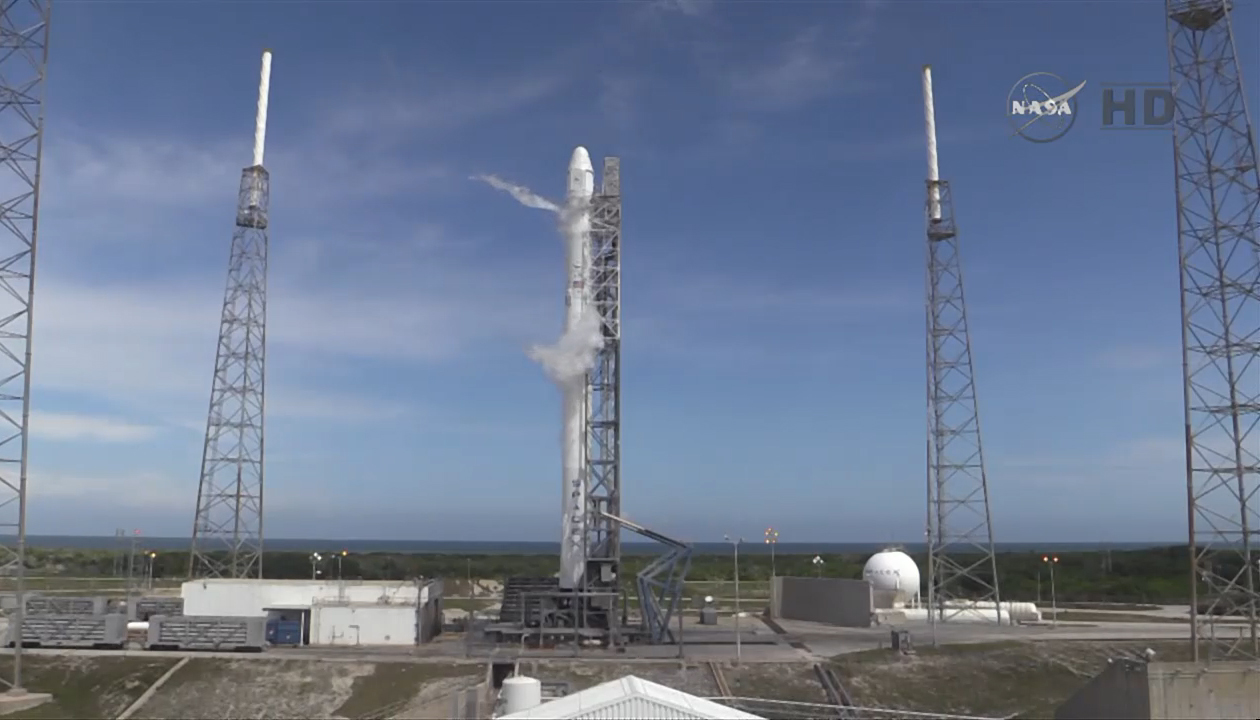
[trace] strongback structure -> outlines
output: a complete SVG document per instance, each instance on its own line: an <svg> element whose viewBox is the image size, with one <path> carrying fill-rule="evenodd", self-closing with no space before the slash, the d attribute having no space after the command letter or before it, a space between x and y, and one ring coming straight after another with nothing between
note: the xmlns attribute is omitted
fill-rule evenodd
<svg viewBox="0 0 1260 720"><path fill-rule="evenodd" d="M264 453L266 284L268 257L269 174L262 164L271 53L264 52L253 165L243 170L239 189L236 225L232 240L210 400L190 558L190 577L262 578Z"/></svg>
<svg viewBox="0 0 1260 720"><path fill-rule="evenodd" d="M7 172L0 199L0 424L0 543L0 574L12 579L17 597L13 619L17 630L12 681L3 681L15 690L22 687L21 639L25 560L28 441L31 377L31 344L43 133L43 106L51 0L3 0L0 4L0 163Z"/></svg>
<svg viewBox="0 0 1260 720"><path fill-rule="evenodd" d="M620 527L615 519L621 514L620 404L621 316L621 202L619 157L606 157L603 164L601 189L593 198L591 209L591 300L601 319L603 344L587 377L586 467L584 475L587 486L587 566L583 579L588 592L617 592L620 580ZM588 623L608 628L615 620L613 607L597 596L591 596L586 609Z"/></svg>
<svg viewBox="0 0 1260 720"><path fill-rule="evenodd" d="M1173 136L1181 289L1188 513L1191 572L1192 644L1196 661L1205 648L1209 657L1260 657L1260 401L1260 249L1257 232L1260 189L1255 138L1246 107L1230 19L1230 6L1223 0L1168 0L1166 7L1171 82L1174 99ZM1210 626L1212 619L1224 616L1245 622Z"/></svg>
<svg viewBox="0 0 1260 720"><path fill-rule="evenodd" d="M939 179L930 68L924 68L923 77L928 142L926 330L927 402L927 488L928 606L932 620L947 621L964 609L963 601L1000 601L985 464L983 454L958 239L949 184ZM1001 623L1000 603L996 612Z"/></svg>

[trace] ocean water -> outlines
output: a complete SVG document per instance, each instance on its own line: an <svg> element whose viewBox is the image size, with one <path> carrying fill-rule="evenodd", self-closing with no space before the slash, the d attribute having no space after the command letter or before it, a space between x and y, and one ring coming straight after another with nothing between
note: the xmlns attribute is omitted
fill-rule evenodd
<svg viewBox="0 0 1260 720"><path fill-rule="evenodd" d="M472 555L559 555L559 542L492 542L424 540L379 540L274 538L264 541L267 551L315 552L394 553ZM1050 542L1042 543L998 543L998 552L1082 552L1106 550L1131 550L1176 545L1176 541L1109 543ZM114 549L131 542L130 536L122 539L112 536L72 536L32 535L27 538L29 546L42 548ZM868 554L889 546L889 543L809 543L793 542L774 545L775 554ZM155 551L186 551L190 545L190 538L139 536L138 546ZM649 554L659 552L660 546L653 543L623 541L623 554ZM733 551L730 543L696 543L693 550L698 554L728 554ZM768 555L772 547L763 543L746 542L739 547L743 554ZM908 552L924 552L924 543L906 543L897 545ZM7 544L13 540L9 537L3 540Z"/></svg>

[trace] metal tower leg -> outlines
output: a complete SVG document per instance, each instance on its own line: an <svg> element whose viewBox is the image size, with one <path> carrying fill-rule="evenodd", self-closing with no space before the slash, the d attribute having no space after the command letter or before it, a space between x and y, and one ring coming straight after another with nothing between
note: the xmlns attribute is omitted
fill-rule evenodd
<svg viewBox="0 0 1260 720"><path fill-rule="evenodd" d="M1180 269L1193 654L1198 661L1201 641L1208 643L1209 657L1260 657L1260 432L1260 248L1257 231L1260 191L1255 138L1247 111L1231 26L1229 3L1222 0L1169 0L1166 7L1171 83L1175 100L1173 131ZM1222 625L1206 630L1201 625L1217 616L1245 617L1245 627Z"/></svg>
<svg viewBox="0 0 1260 720"><path fill-rule="evenodd" d="M264 452L266 283L268 246L269 175L261 165L243 169L210 401L191 551L190 577L262 577Z"/></svg>
<svg viewBox="0 0 1260 720"><path fill-rule="evenodd" d="M603 321L604 344L588 377L587 467L586 472L589 505L587 527L588 568L585 577L588 591L618 591L620 581L620 526L609 516L618 517L621 511L620 414L620 366L621 352L620 291L621 287L620 264L621 208L619 157L604 158L602 189L593 199L591 214L592 300ZM611 627L618 620L608 614L604 619L590 618ZM587 614L601 615L613 608L590 608Z"/></svg>
<svg viewBox="0 0 1260 720"><path fill-rule="evenodd" d="M22 646L28 470L28 429L30 405L33 311L44 115L44 82L46 74L51 0L4 0L0 5L0 164L12 173L4 197L0 198L0 345L0 467L0 535L15 538L0 546L0 572L13 576L17 606L10 622L16 623L12 682L2 681L18 692L22 687Z"/></svg>
<svg viewBox="0 0 1260 720"><path fill-rule="evenodd" d="M944 621L962 611L956 600L1000 601L988 491L974 381L971 346L964 299L962 272L950 188L946 181L929 181L927 253L928 485L929 613ZM932 220L932 206L939 201L940 219ZM1002 619L999 603L998 622Z"/></svg>

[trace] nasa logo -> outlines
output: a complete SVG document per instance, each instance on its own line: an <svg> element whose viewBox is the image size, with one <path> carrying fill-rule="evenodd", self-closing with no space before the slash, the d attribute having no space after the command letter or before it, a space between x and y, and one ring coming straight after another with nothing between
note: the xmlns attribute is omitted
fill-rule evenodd
<svg viewBox="0 0 1260 720"><path fill-rule="evenodd" d="M1074 125L1077 113L1076 96L1087 83L1083 81L1075 87L1069 87L1067 82L1054 73L1036 72L1025 76L1015 83L1008 95L1007 116L1014 130L1014 134L1032 142L1043 143L1051 142L1064 136Z"/></svg>

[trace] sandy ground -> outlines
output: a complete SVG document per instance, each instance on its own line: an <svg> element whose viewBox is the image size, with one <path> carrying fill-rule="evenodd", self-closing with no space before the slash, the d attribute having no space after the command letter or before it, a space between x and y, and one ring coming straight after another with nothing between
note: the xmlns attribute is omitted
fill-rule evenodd
<svg viewBox="0 0 1260 720"><path fill-rule="evenodd" d="M261 664L252 660L197 659L176 673L134 717L163 719L168 718L210 719L255 718L330 718L352 695L355 679L374 672L374 666L366 663L316 663L295 661Z"/></svg>

